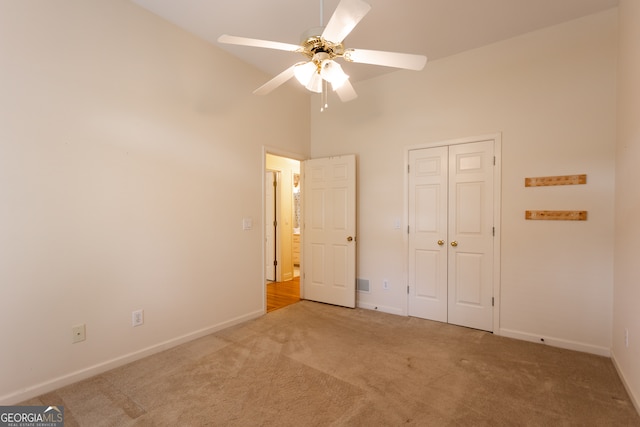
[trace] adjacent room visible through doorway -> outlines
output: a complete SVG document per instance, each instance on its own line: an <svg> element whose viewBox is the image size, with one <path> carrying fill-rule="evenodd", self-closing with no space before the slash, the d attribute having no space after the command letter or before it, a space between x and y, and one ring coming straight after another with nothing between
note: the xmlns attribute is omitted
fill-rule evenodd
<svg viewBox="0 0 640 427"><path fill-rule="evenodd" d="M265 258L264 262L266 285L266 307L268 312L296 302L300 300L300 224L301 204L300 161L267 153L265 159L264 215L265 221Z"/></svg>

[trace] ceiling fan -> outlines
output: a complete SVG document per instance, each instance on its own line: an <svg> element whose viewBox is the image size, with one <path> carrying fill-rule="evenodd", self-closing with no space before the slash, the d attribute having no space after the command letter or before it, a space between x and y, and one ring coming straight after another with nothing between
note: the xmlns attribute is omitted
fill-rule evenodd
<svg viewBox="0 0 640 427"><path fill-rule="evenodd" d="M426 56L393 52L347 48L343 44L344 40L360 21L370 11L371 6L362 0L341 0L326 26L322 27L323 0L320 0L321 18L321 27L313 28L303 34L301 44L297 45L272 41L233 36L225 34L218 37L218 42L222 43L289 51L303 54L308 60L294 64L254 91L254 94L265 95L294 77L310 91L323 94L323 104L326 108L326 91L329 82L341 101L346 102L356 98L357 94L349 81L349 77L335 60L340 57L348 62L370 64L418 71L423 69L427 60Z"/></svg>

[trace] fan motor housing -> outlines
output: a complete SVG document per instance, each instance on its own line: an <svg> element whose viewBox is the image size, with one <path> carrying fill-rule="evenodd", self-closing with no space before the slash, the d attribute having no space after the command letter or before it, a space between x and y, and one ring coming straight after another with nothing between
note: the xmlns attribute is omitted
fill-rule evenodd
<svg viewBox="0 0 640 427"><path fill-rule="evenodd" d="M324 27L316 27L309 30L302 35L301 45L303 49L302 53L311 59L318 53L324 52L328 54L330 59L343 55L344 51L344 47L342 43L337 44L326 40L321 37L322 32L324 31Z"/></svg>

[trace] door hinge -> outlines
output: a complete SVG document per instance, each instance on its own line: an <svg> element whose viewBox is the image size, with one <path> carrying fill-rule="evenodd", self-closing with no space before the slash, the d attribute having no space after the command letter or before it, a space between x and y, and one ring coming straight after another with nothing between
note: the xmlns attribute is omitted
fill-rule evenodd
<svg viewBox="0 0 640 427"><path fill-rule="evenodd" d="M495 300L493 296L492 299L492 308L495 304Z"/></svg>
<svg viewBox="0 0 640 427"><path fill-rule="evenodd" d="M410 227L408 224L407 229L407 234L410 234Z"/></svg>
<svg viewBox="0 0 640 427"><path fill-rule="evenodd" d="M492 230L492 234L495 238L495 227L493 227Z"/></svg>
<svg viewBox="0 0 640 427"><path fill-rule="evenodd" d="M277 220L274 220L273 224L275 228L276 226L277 228Z"/></svg>
<svg viewBox="0 0 640 427"><path fill-rule="evenodd" d="M273 264L275 265L273 266L277 266L278 265L277 260L274 260Z"/></svg>
<svg viewBox="0 0 640 427"><path fill-rule="evenodd" d="M409 291L410 286L408 284L407 287L407 294L411 293Z"/></svg>
<svg viewBox="0 0 640 427"><path fill-rule="evenodd" d="M410 166L408 163L407 168L407 173L410 173Z"/></svg>
<svg viewBox="0 0 640 427"><path fill-rule="evenodd" d="M495 167L496 163L496 156L493 156L493 164Z"/></svg>

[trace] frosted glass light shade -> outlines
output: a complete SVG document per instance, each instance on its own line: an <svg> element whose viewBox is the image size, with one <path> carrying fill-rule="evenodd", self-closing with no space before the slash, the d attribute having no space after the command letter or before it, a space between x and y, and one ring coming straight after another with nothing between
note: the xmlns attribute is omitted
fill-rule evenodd
<svg viewBox="0 0 640 427"><path fill-rule="evenodd" d="M313 92L317 93L321 93L322 91L322 85L323 79L321 76L318 72L314 72L311 77L309 82L306 86L307 89Z"/></svg>
<svg viewBox="0 0 640 427"><path fill-rule="evenodd" d="M334 90L342 86L349 77L347 74L345 74L341 66L336 62L332 60L324 60L321 65L321 76L327 81L331 83Z"/></svg>
<svg viewBox="0 0 640 427"><path fill-rule="evenodd" d="M309 83L313 75L316 71L316 65L311 61L299 64L294 68L294 74L296 78L302 85L306 87Z"/></svg>

